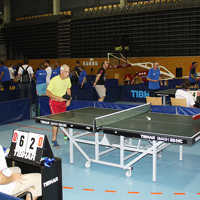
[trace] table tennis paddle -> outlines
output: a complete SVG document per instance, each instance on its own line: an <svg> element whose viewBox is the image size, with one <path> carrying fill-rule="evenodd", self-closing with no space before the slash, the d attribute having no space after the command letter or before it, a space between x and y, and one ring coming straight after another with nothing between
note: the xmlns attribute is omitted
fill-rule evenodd
<svg viewBox="0 0 200 200"><path fill-rule="evenodd" d="M200 112L199 114L193 115L192 118L193 120L200 119Z"/></svg>
<svg viewBox="0 0 200 200"><path fill-rule="evenodd" d="M71 98L71 96L67 94L65 94L65 96L64 94L62 98L67 99L65 100L70 100Z"/></svg>

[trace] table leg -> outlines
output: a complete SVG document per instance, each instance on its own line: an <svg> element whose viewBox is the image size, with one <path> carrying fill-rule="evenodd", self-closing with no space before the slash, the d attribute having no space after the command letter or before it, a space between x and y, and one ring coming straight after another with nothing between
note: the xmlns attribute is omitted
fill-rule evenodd
<svg viewBox="0 0 200 200"><path fill-rule="evenodd" d="M183 145L180 145L179 148L179 160L183 160Z"/></svg>
<svg viewBox="0 0 200 200"><path fill-rule="evenodd" d="M153 140L153 175L152 179L155 183L156 182L156 178L157 168L157 151L156 142L157 141Z"/></svg>
<svg viewBox="0 0 200 200"><path fill-rule="evenodd" d="M74 154L73 147L73 143L71 139L69 139L70 151L70 163L74 163ZM69 128L69 134L72 138L73 136L73 129L71 128Z"/></svg>
<svg viewBox="0 0 200 200"><path fill-rule="evenodd" d="M95 133L95 160L99 160L99 134L97 133Z"/></svg>
<svg viewBox="0 0 200 200"><path fill-rule="evenodd" d="M124 164L124 136L120 136L120 164L123 168Z"/></svg>
<svg viewBox="0 0 200 200"><path fill-rule="evenodd" d="M163 105L166 105L166 96L164 94L163 99Z"/></svg>

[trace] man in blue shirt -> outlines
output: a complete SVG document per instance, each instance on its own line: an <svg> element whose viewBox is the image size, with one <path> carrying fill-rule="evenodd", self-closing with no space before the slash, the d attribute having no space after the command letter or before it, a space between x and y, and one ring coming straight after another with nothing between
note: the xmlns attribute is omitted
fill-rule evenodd
<svg viewBox="0 0 200 200"><path fill-rule="evenodd" d="M35 75L36 79L36 91L38 96L42 96L46 95L46 90L47 86L46 81L47 71L46 73L45 66L42 64L41 64L38 70L37 70Z"/></svg>
<svg viewBox="0 0 200 200"><path fill-rule="evenodd" d="M8 69L9 68L5 66L3 61L0 61L0 80L3 86L5 91L8 90L9 90L10 82L10 74Z"/></svg>
<svg viewBox="0 0 200 200"><path fill-rule="evenodd" d="M198 63L196 62L192 62L192 64L189 75L189 81L190 83L194 88L198 88L198 81L197 77L196 68L198 67Z"/></svg>
<svg viewBox="0 0 200 200"><path fill-rule="evenodd" d="M153 96L155 96L155 91L160 89L160 84L159 80L160 78L160 74L159 63L155 62L157 63L154 63L152 68L149 70L147 78L148 82L149 82L148 87L150 91L150 95Z"/></svg>
<svg viewBox="0 0 200 200"><path fill-rule="evenodd" d="M53 67L52 65L52 70L50 79L51 79L56 76L60 74L60 65L57 61Z"/></svg>
<svg viewBox="0 0 200 200"><path fill-rule="evenodd" d="M78 81L81 88L83 88L84 85L87 81L86 76L87 76L86 72L82 66L80 66L79 69L80 70L79 79Z"/></svg>

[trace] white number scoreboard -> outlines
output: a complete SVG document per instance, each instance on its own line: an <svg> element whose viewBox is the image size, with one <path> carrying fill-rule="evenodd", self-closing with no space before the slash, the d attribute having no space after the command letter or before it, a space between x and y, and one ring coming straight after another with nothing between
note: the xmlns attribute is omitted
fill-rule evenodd
<svg viewBox="0 0 200 200"><path fill-rule="evenodd" d="M41 158L45 156L52 157L53 157L53 153L52 152L46 136L45 135L28 132L18 130L14 130L11 143L10 150L8 157L11 157L16 159L20 161L26 161L30 163L36 163L40 164Z"/></svg>

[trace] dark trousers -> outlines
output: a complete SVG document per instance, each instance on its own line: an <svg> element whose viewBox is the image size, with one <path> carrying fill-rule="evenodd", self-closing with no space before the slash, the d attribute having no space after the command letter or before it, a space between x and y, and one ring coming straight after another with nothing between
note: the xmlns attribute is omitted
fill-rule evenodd
<svg viewBox="0 0 200 200"><path fill-rule="evenodd" d="M27 98L32 99L32 84L30 83L19 83L20 94L20 98Z"/></svg>

